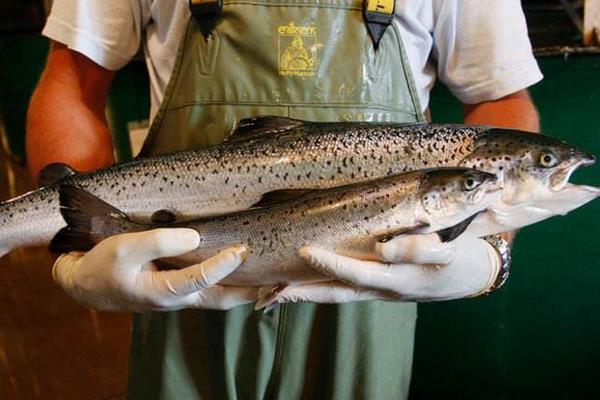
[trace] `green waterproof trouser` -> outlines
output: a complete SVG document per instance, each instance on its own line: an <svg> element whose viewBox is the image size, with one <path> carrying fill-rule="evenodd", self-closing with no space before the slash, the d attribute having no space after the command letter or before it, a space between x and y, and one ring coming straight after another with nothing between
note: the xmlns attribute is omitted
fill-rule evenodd
<svg viewBox="0 0 600 400"><path fill-rule="evenodd" d="M239 119L265 114L324 121L354 120L410 122L421 120L420 109L397 25L389 26L375 52L362 16L362 2L358 0L289 0L284 2L265 0L225 0L222 15L208 39L202 35L195 19L190 20L165 96L143 149L143 155L158 154L221 143ZM268 314L254 311L250 304L227 311L188 310L166 313L147 313L135 316L130 363L129 398L138 399L400 399L407 397L411 370L416 310L415 304L372 301L341 305L294 304L280 306Z"/></svg>

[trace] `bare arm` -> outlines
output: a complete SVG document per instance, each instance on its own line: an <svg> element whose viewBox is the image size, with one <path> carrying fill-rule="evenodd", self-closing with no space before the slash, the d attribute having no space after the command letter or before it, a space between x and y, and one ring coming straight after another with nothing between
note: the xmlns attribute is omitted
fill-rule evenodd
<svg viewBox="0 0 600 400"><path fill-rule="evenodd" d="M540 128L539 119L536 109L527 91L522 90L497 100L468 105L463 105L465 124L491 125L495 126L513 128L533 132L538 132Z"/></svg>
<svg viewBox="0 0 600 400"><path fill-rule="evenodd" d="M115 73L100 66L81 54L69 49L65 46L55 42L51 47L47 63L30 103L27 118L27 152L29 168L33 177L37 177L38 173L45 165L55 162L65 163L80 171L88 171L109 165L114 162L111 136L105 116L105 109L109 88Z"/></svg>

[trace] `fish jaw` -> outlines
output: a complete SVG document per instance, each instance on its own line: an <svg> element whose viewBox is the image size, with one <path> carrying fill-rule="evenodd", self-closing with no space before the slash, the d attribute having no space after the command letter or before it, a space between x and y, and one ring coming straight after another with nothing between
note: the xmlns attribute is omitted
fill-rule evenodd
<svg viewBox="0 0 600 400"><path fill-rule="evenodd" d="M549 190L542 196L538 196L531 202L512 205L500 202L493 204L483 213L477 216L467 231L478 236L482 236L510 231L542 221L553 216L564 215L584 205L600 196L600 188L589 186L566 183L560 191Z"/></svg>
<svg viewBox="0 0 600 400"><path fill-rule="evenodd" d="M584 185L577 185L569 183L566 183L560 191L554 192L550 195L536 200L535 206L552 212L552 215L564 215L578 208L599 197L600 197L600 188Z"/></svg>
<svg viewBox="0 0 600 400"><path fill-rule="evenodd" d="M460 211L440 220L436 218L430 213L425 210L421 204L416 211L417 219L427 223L429 227L418 233L428 233L433 232L454 226L462 222L468 218L487 209L492 206L501 202L502 190L501 184L495 181L484 184L485 186L478 189L477 202L465 204L460 208Z"/></svg>
<svg viewBox="0 0 600 400"><path fill-rule="evenodd" d="M583 155L578 158L573 159L573 160L560 168L554 173L550 176L549 181L551 189L555 192L560 191L567 185L570 178L573 173L579 168L583 166L590 166L594 164L596 160L594 155L584 153Z"/></svg>

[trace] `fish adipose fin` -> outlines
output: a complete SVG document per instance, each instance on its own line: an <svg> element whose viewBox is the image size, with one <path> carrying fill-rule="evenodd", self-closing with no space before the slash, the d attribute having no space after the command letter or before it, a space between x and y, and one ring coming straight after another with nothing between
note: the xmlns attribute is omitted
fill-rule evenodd
<svg viewBox="0 0 600 400"><path fill-rule="evenodd" d="M73 169L67 165L62 163L52 163L43 168L39 173L37 177L37 184L40 186L47 186L55 184L61 181L66 178L77 174L77 172Z"/></svg>
<svg viewBox="0 0 600 400"><path fill-rule="evenodd" d="M449 242L455 239L463 233L464 233L471 223L477 216L480 213L476 213L459 223L453 226L436 232L442 242Z"/></svg>
<svg viewBox="0 0 600 400"><path fill-rule="evenodd" d="M269 192L263 194L259 201L252 205L251 208L257 208L273 206L283 202L293 200L306 195L312 193L319 191L319 189L283 189Z"/></svg>
<svg viewBox="0 0 600 400"><path fill-rule="evenodd" d="M60 211L67 225L56 234L49 245L50 251L63 253L76 250L85 251L91 249L97 241L93 239L125 232L121 228L123 222L132 223L127 215L88 192L73 185L60 185L59 192Z"/></svg>
<svg viewBox="0 0 600 400"><path fill-rule="evenodd" d="M304 125L304 121L275 116L262 116L259 117L240 120L228 139L228 141L245 141L261 137L265 135L270 135L283 133L298 127Z"/></svg>

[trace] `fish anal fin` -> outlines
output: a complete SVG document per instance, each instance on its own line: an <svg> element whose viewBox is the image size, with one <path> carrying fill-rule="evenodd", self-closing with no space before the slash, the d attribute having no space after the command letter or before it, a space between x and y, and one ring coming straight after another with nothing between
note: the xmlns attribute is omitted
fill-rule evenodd
<svg viewBox="0 0 600 400"><path fill-rule="evenodd" d="M154 212L151 216L151 222L155 224L166 224L175 222L177 219L177 215L171 210L166 209L162 209Z"/></svg>
<svg viewBox="0 0 600 400"><path fill-rule="evenodd" d="M320 189L283 189L281 190L277 190L265 193L260 199L260 200L251 206L251 208L255 208L266 207L276 205L282 202L293 200L306 195L310 193L318 191Z"/></svg>
<svg viewBox="0 0 600 400"><path fill-rule="evenodd" d="M227 140L230 141L244 141L268 135L278 134L289 131L303 125L305 121L276 116L260 116L260 117L244 119L240 120Z"/></svg>
<svg viewBox="0 0 600 400"><path fill-rule="evenodd" d="M47 186L55 184L61 181L66 178L77 174L77 172L69 166L65 164L61 163L53 163L46 166L38 173L37 180L37 184L40 186Z"/></svg>
<svg viewBox="0 0 600 400"><path fill-rule="evenodd" d="M463 233L464 233L471 223L476 217L480 213L476 213L455 225L436 232L442 242L449 242L455 239Z"/></svg>

